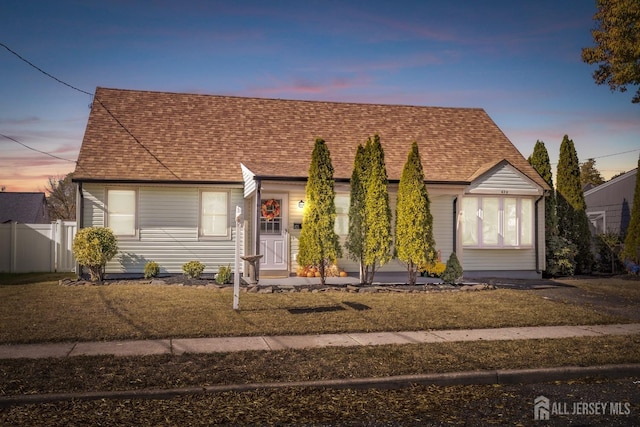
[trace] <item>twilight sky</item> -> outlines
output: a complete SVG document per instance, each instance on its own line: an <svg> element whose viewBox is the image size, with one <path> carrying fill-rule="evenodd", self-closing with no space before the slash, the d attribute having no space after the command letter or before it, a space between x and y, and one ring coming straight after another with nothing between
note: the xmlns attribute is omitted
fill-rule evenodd
<svg viewBox="0 0 640 427"><path fill-rule="evenodd" d="M593 158L605 179L636 167L640 148L640 105L630 103L634 88L625 93L610 92L607 86L596 86L591 76L595 68L580 61L581 48L593 45L590 31L594 26L595 1L585 0L390 1L299 1L180 1L70 0L44 1L4 1L0 6L0 42L51 75L82 90L93 93L96 86L130 89L295 99L434 106L483 108L526 158L537 140L545 142L555 172L561 140L566 133L574 141L580 162ZM8 191L41 191L50 176L63 176L74 169L89 112L90 97L49 78L0 46L0 133L36 149L69 161L48 157L0 135L0 184Z"/></svg>

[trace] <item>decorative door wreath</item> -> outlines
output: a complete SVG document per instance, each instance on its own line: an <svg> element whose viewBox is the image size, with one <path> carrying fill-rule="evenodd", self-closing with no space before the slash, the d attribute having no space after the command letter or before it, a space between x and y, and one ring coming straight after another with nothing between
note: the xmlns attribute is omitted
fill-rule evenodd
<svg viewBox="0 0 640 427"><path fill-rule="evenodd" d="M274 199L269 199L264 201L261 205L261 213L262 217L269 221L275 218L280 216L280 204L278 200Z"/></svg>

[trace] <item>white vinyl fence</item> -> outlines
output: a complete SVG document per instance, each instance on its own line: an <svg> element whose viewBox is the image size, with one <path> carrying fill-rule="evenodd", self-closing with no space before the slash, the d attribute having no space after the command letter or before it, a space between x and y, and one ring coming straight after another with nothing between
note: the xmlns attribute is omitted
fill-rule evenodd
<svg viewBox="0 0 640 427"><path fill-rule="evenodd" d="M16 273L33 272L70 272L75 271L75 261L72 250L72 244L77 228L75 221L63 221L59 220L50 224L22 224L16 223L0 224L0 272L12 272Z"/></svg>

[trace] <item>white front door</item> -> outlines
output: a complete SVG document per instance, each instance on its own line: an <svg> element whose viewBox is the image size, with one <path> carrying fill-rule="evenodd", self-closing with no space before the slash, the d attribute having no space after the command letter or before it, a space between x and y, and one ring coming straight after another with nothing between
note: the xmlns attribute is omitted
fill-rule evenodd
<svg viewBox="0 0 640 427"><path fill-rule="evenodd" d="M261 209L260 226L260 252L263 256L260 262L260 270L288 270L288 236L287 225L288 199L286 195L282 194L266 194L262 196L260 205Z"/></svg>

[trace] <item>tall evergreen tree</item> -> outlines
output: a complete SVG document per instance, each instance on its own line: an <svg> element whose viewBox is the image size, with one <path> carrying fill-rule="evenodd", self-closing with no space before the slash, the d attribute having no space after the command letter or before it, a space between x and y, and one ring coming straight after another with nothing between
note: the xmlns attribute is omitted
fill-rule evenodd
<svg viewBox="0 0 640 427"><path fill-rule="evenodd" d="M435 244L433 233L433 219L430 209L430 202L428 192L424 182L424 174L417 143L413 142L401 176L399 184L396 209L395 236L396 240L395 245L398 259L406 263L408 274L408 283L415 286L417 273L419 266L428 264L436 259Z"/></svg>
<svg viewBox="0 0 640 427"><path fill-rule="evenodd" d="M355 156L353 170L350 182L350 192L349 225L348 234L345 246L351 259L359 263L360 273L360 282L364 283L368 273L364 259L366 235L366 228L365 205L366 195L367 161L365 148L359 143Z"/></svg>
<svg viewBox="0 0 640 427"><path fill-rule="evenodd" d="M537 140L532 154L528 159L529 162L533 167L541 176L551 189L548 196L545 201L545 237L547 242L551 236L557 235L558 227L556 212L556 196L553 181L553 177L548 152L545 146L544 142Z"/></svg>
<svg viewBox="0 0 640 427"><path fill-rule="evenodd" d="M552 276L558 273L555 267L558 262L558 255L554 249L563 242L554 241L559 238L558 233L558 222L556 212L556 196L553 181L553 177L548 152L543 142L538 140L535 145L532 155L528 159L529 162L551 188L549 193L545 200L545 247L546 261L545 270L546 274Z"/></svg>
<svg viewBox="0 0 640 427"><path fill-rule="evenodd" d="M365 215L366 221L366 233L364 259L368 274L365 282L371 285L377 268L387 263L391 258L392 239L391 228L391 211L389 203L388 186L388 179L384 157L384 153L379 136L375 135L373 139L369 138L365 147L369 164L366 185Z"/></svg>
<svg viewBox="0 0 640 427"><path fill-rule="evenodd" d="M634 198L631 213L631 217L624 243L624 249L622 255L623 259L630 261L638 265L640 264L640 179L636 175L636 180L634 192ZM638 162L638 170L640 173L640 156Z"/></svg>
<svg viewBox="0 0 640 427"><path fill-rule="evenodd" d="M338 236L334 230L336 214L334 181L333 174L334 170L331 161L329 150L324 140L318 138L316 140L311 160L306 188L306 196L307 202L303 216L303 227L300 234L298 260L299 265L317 265L320 273L321 284L325 285L326 269L330 262L334 262L342 255Z"/></svg>
<svg viewBox="0 0 640 427"><path fill-rule="evenodd" d="M576 245L578 252L576 256L576 272L581 273L588 273L592 270L593 258L591 250L591 236L588 219L586 213L586 207L580 179L580 166L573 141L565 135L560 147L560 154L558 166L557 199L557 213L560 236L565 238Z"/></svg>

